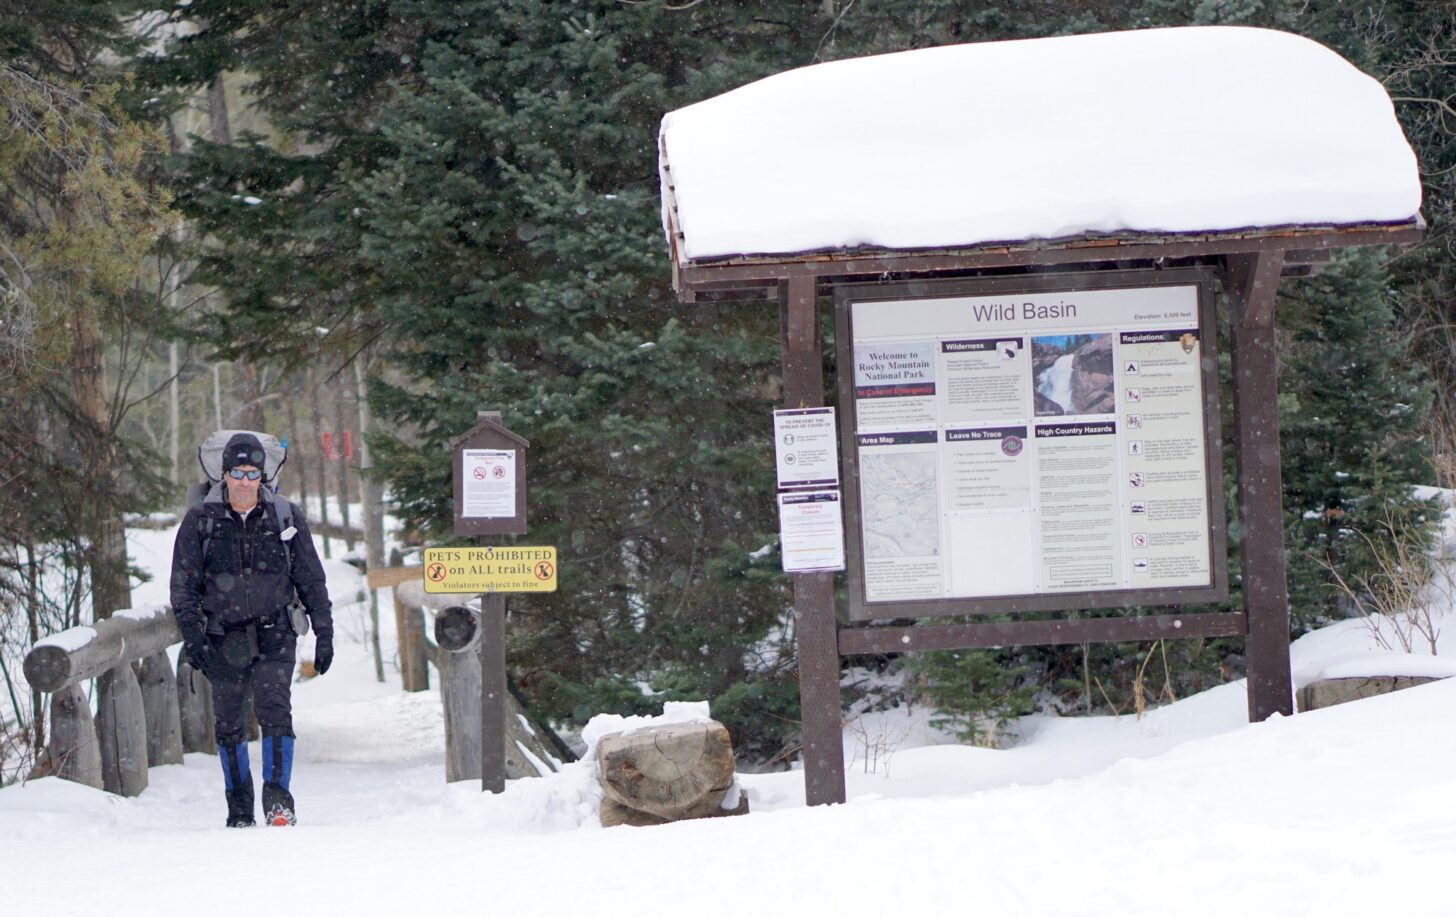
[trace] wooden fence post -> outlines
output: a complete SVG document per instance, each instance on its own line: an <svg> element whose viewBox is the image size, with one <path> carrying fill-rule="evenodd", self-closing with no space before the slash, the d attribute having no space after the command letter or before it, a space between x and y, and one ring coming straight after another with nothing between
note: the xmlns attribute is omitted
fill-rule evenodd
<svg viewBox="0 0 1456 917"><path fill-rule="evenodd" d="M97 730L100 747L103 784L105 790L123 796L134 797L144 791L148 784L147 738L144 708L140 687L130 664L123 663L101 674L97 679L98 701Z"/></svg>
<svg viewBox="0 0 1456 917"><path fill-rule="evenodd" d="M47 748L49 757L55 766L54 774L59 778L100 789L104 789L101 758L96 726L85 691L78 685L72 684L53 693L50 702L50 734Z"/></svg>
<svg viewBox="0 0 1456 917"><path fill-rule="evenodd" d="M145 715L148 766L183 763L183 753L179 701L175 677L165 651L146 656L141 662L138 678Z"/></svg>
<svg viewBox="0 0 1456 917"><path fill-rule="evenodd" d="M429 690L428 660L424 643L423 609L403 600L396 589L395 597L398 638L399 665L403 691L412 693Z"/></svg>
<svg viewBox="0 0 1456 917"><path fill-rule="evenodd" d="M478 780L481 776L481 721L480 708L481 686L481 667L478 653L473 651L454 652L444 651L440 653L442 667L441 686L445 717L446 741L446 781Z"/></svg>
<svg viewBox="0 0 1456 917"><path fill-rule="evenodd" d="M202 673L192 668L185 658L185 654L179 654L176 682L183 752L199 752L216 755L215 726L212 713L212 695L210 683Z"/></svg>

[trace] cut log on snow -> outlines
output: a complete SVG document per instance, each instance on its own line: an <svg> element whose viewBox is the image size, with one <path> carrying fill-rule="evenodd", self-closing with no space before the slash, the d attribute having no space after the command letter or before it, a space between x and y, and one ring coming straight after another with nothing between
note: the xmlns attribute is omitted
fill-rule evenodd
<svg viewBox="0 0 1456 917"><path fill-rule="evenodd" d="M50 733L47 749L53 774L59 778L100 789L104 788L101 759L96 726L85 691L75 684L55 692L50 699Z"/></svg>
<svg viewBox="0 0 1456 917"><path fill-rule="evenodd" d="M149 766L184 763L178 692L171 665L165 653L157 653L146 657L141 662L138 678L144 707Z"/></svg>
<svg viewBox="0 0 1456 917"><path fill-rule="evenodd" d="M185 752L200 752L213 755L217 754L210 682L201 672L194 669L186 660L185 653L178 656L176 683L183 748Z"/></svg>
<svg viewBox="0 0 1456 917"><path fill-rule="evenodd" d="M1438 680L1437 676L1368 676L1364 677L1343 677L1323 679L1311 683L1300 689L1297 696L1299 711L1316 710L1360 699L1386 694Z"/></svg>
<svg viewBox="0 0 1456 917"><path fill-rule="evenodd" d="M148 786L147 734L141 691L131 665L123 664L103 673L97 680L98 701L97 730L101 756L103 788L109 792L124 796L133 797L140 795Z"/></svg>
<svg viewBox="0 0 1456 917"><path fill-rule="evenodd" d="M734 764L731 743L727 730L719 722L675 725L634 735L604 737L598 744L599 772L605 795L600 814L602 825L627 824L649 824L726 814L721 805L733 782Z"/></svg>
<svg viewBox="0 0 1456 917"><path fill-rule="evenodd" d="M608 797L604 797L601 802L599 812L599 821L604 828L622 825L638 827L666 824L674 820L661 817L627 807ZM714 811L694 818L706 818L749 814L748 799L741 795L736 806L728 808L717 807Z"/></svg>

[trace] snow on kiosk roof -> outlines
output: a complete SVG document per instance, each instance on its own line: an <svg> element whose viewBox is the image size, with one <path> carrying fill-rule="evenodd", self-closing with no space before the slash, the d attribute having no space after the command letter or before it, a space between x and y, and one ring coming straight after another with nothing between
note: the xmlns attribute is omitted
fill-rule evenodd
<svg viewBox="0 0 1456 917"><path fill-rule="evenodd" d="M821 64L782 73L665 115L659 135L664 221L673 258L674 284L685 300L761 288L787 277L794 263L820 277L877 274L892 268L929 271L1136 258L1151 244L1183 243L1187 254L1217 255L1259 249L1272 237L1307 263L1342 245L1416 241L1423 227L1418 166L1383 87L1330 49L1294 34L1242 27L1189 27L947 46ZM1116 249L1088 259L1088 248Z"/></svg>

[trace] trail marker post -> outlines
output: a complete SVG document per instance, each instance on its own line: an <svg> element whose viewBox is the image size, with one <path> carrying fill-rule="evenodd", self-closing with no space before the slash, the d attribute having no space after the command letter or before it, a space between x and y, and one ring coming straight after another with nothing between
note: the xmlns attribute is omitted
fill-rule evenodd
<svg viewBox="0 0 1456 917"><path fill-rule="evenodd" d="M450 443L452 454L455 535L479 537L488 551L501 545L501 536L526 534L526 452L530 442L503 427L500 412L478 412L476 425ZM482 791L500 793L505 787L505 594L491 588L481 594L481 630L477 648L481 665L481 763ZM424 565L426 592L450 591L445 575L433 580L430 571L448 563L427 551ZM472 564L458 564L467 574Z"/></svg>

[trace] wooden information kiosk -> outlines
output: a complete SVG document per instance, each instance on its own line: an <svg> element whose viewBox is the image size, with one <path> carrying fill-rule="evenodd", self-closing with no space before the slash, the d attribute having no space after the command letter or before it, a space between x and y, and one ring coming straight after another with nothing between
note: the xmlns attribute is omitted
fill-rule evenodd
<svg viewBox="0 0 1456 917"><path fill-rule="evenodd" d="M1340 98L1342 81L1368 89L1355 69L1306 39L1258 30L1178 29L1014 43L1029 65L1045 54L1087 50L1058 42L1102 40L1134 71L1142 47L1181 54L1190 68L1249 67L1248 42L1287 53L1292 60L1263 80L1250 111L1300 100L1394 132L1388 159L1373 161L1351 140L1348 170L1331 169L1328 188L1289 204L1294 218L1264 225L1256 200L1203 228L1169 230L1127 219L1125 229L1087 228L1044 203L1046 233L1008 238L968 214L963 227L928 198L922 206L942 225L907 246L873 243L875 219L859 220L843 239L802 229L806 208L822 208L841 223L853 220L858 200L898 218L893 192L920 160L961 164L943 182L975 181L979 143L944 156L942 120L919 136L920 122L903 120L904 143L882 142L895 125L864 124L865 148L816 149L816 129L854 110L837 89L871 62L879 69L867 85L896 87L950 117L977 102L978 45L935 49L796 70L667 116L658 145L674 289L683 303L765 299L780 308L785 409L824 406L821 310L833 309L849 608L836 614L833 572L794 573L807 801L818 805L845 800L839 679L841 656L979 647L1244 636L1250 721L1293 712L1281 494L1274 302L1281 277L1313 273L1340 246L1414 244L1423 236L1414 163L1390 182L1405 196L1362 219L1322 219L1321 201L1347 202L1346 173L1401 170L1403 138L1386 101ZM1068 144L1054 167L1081 171L1119 214L1186 195L1188 212L1213 214L1239 177L1175 126L1140 137L1168 157L1170 180L1152 192L1105 152ZM1179 605L1223 601L1229 594L1220 417L1232 413L1243 609L1226 613L1183 614ZM1286 136L1242 138L1226 123L1225 141L1271 145L1268 187L1295 186L1301 159L1342 155L1303 124L1292 122ZM1034 145L1041 115L1065 100L1031 94L1007 121L977 125L984 136ZM977 622L976 615L1165 606L1163 613ZM861 177L856 186L815 185L816 165L848 157ZM1022 184L1033 201L1044 175L1012 172L983 181L985 196ZM1331 99L1313 101L1277 78L1287 70L1334 85ZM1231 400L1220 403L1216 358L1223 327L1234 367ZM763 185L779 193L751 225L732 210ZM1141 98L1108 99L1105 117L1147 121ZM941 84L924 80L915 55L931 55ZM962 56L967 85L956 86L953 53ZM777 239L819 239L800 249ZM751 127L782 126L778 136Z"/></svg>

